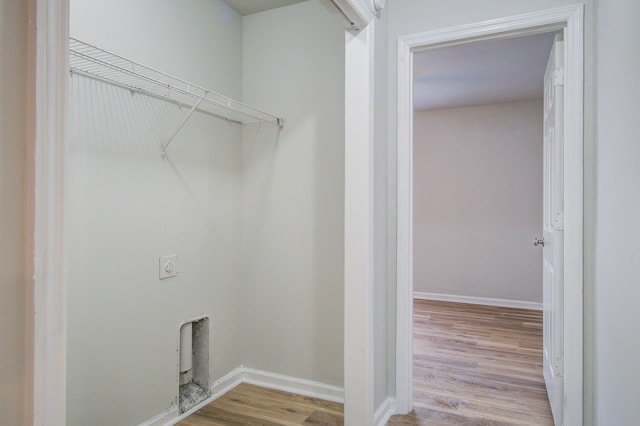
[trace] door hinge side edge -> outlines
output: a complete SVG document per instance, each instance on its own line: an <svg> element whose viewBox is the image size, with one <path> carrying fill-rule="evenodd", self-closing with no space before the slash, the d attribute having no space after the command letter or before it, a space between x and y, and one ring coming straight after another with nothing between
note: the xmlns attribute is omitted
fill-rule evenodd
<svg viewBox="0 0 640 426"><path fill-rule="evenodd" d="M564 68L562 67L556 67L554 71L554 85L559 86L563 86L564 84Z"/></svg>

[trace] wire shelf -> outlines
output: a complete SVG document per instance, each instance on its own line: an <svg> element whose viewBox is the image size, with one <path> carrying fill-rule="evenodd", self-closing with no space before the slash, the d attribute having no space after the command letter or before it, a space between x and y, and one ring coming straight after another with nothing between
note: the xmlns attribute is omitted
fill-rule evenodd
<svg viewBox="0 0 640 426"><path fill-rule="evenodd" d="M220 94L125 58L74 38L69 38L69 61L71 74L77 73L122 87L135 92L139 92L174 103L193 108L198 111L208 113L241 124L248 124L267 123L279 126L283 126L283 119L264 112Z"/></svg>

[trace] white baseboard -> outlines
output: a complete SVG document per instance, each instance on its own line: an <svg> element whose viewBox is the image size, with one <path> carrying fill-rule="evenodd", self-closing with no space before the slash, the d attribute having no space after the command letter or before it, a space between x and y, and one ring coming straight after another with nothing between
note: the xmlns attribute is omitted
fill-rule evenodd
<svg viewBox="0 0 640 426"><path fill-rule="evenodd" d="M344 389L340 387L329 385L322 383L273 373L249 368L244 368L243 373L243 382L278 390L281 390L298 394L340 403L344 403Z"/></svg>
<svg viewBox="0 0 640 426"><path fill-rule="evenodd" d="M214 400L220 397L236 386L242 382L244 368L241 366L231 371L231 372L219 379L214 382L211 387L211 399Z"/></svg>
<svg viewBox="0 0 640 426"><path fill-rule="evenodd" d="M395 414L396 408L396 404L394 398L387 397L380 406L379 406L374 415L374 426L385 426L389 420L392 415Z"/></svg>
<svg viewBox="0 0 640 426"><path fill-rule="evenodd" d="M137 426L163 426L171 424L179 415L179 411L177 407L173 406L167 410L157 415L142 422Z"/></svg>
<svg viewBox="0 0 640 426"><path fill-rule="evenodd" d="M473 304L522 309L539 310L543 309L542 303L523 301L503 299L492 298L474 297L420 292L414 292L413 295L414 299L432 300L452 302Z"/></svg>
<svg viewBox="0 0 640 426"><path fill-rule="evenodd" d="M242 382L269 388L340 403L344 403L344 388L333 386L322 383L249 368L241 366L214 382L211 386L211 396L188 411L180 415L177 407L173 407L139 424L138 426L170 426L176 424L226 393ZM385 416L386 412L379 414ZM385 406L387 400L381 407Z"/></svg>

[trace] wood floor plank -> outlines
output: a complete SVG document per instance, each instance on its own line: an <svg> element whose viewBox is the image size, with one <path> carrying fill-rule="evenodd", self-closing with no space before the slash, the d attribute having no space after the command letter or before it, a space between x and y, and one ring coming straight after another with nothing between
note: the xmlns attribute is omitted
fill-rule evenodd
<svg viewBox="0 0 640 426"><path fill-rule="evenodd" d="M334 425L339 426L343 424L343 408L342 404L319 399L242 383L218 399L212 402L178 424L180 426L256 425L261 426L286 425Z"/></svg>
<svg viewBox="0 0 640 426"><path fill-rule="evenodd" d="M443 426L447 425L500 426L531 425L552 426L553 422L542 375L542 314L537 311L443 302L415 300L414 308L414 410L405 416L393 416L387 424L393 426ZM178 426L223 426L246 425L266 426L281 425L310 425L337 426L344 425L342 404L243 383L181 422Z"/></svg>
<svg viewBox="0 0 640 426"><path fill-rule="evenodd" d="M415 300L414 308L414 411L405 416L393 416L388 425L553 425L542 373L542 314L538 311L434 301Z"/></svg>
<svg viewBox="0 0 640 426"><path fill-rule="evenodd" d="M344 415L322 411L315 411L302 423L305 425L312 425L335 426L342 426L344 422Z"/></svg>
<svg viewBox="0 0 640 426"><path fill-rule="evenodd" d="M433 408L429 408L415 407L413 411L405 416L393 416L387 424L389 426L444 426L457 425L490 426L513 426L519 423L506 422L497 420L458 414L444 411Z"/></svg>
<svg viewBox="0 0 640 426"><path fill-rule="evenodd" d="M330 413L342 415L343 411L343 404L317 398L301 395L279 390L263 388L258 386L253 386L251 387L238 387L234 389L241 393L244 393L250 396L257 395L283 402L286 402L287 406L309 407L315 410L330 412Z"/></svg>

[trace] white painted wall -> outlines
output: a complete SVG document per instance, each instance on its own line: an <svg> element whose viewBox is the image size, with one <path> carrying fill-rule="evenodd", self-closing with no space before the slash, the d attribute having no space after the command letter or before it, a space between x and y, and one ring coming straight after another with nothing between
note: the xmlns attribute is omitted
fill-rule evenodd
<svg viewBox="0 0 640 426"><path fill-rule="evenodd" d="M24 322L27 318L27 285L29 277L25 272L26 216L25 204L27 151L26 142L27 36L27 2L18 2L11 0L0 0L0 79L0 97L5 100L0 106L0 293L0 418L2 423L8 425L27 424L26 407L26 383L28 376L28 357L25 352L27 329Z"/></svg>
<svg viewBox="0 0 640 426"><path fill-rule="evenodd" d="M312 1L243 17L243 98L245 102L283 117L287 120L279 136L262 136L262 143L255 143L250 130L245 133L244 147L243 206L243 362L245 366L343 387L343 359L344 155L344 31L319 3Z"/></svg>
<svg viewBox="0 0 640 426"><path fill-rule="evenodd" d="M97 43L101 47L183 79L217 91L228 96L238 98L241 93L241 80L238 74L241 48L241 17L221 0L190 0L177 2L168 0L147 0L98 2L86 0L71 0L71 17L70 35L90 43Z"/></svg>
<svg viewBox="0 0 640 426"><path fill-rule="evenodd" d="M414 115L414 291L418 292L542 303L542 250L532 245L532 239L542 234L542 100L534 100L457 108L417 111Z"/></svg>
<svg viewBox="0 0 640 426"><path fill-rule="evenodd" d="M637 390L640 374L637 363L640 358L640 340L635 336L640 320L638 308L640 297L640 198L639 194L640 180L640 129L638 100L640 96L640 53L637 42L640 38L640 29L637 24L637 18L640 14L640 3L634 0L605 1L596 1L595 43L596 67L596 114L595 135L596 139L595 190L595 216L593 248L593 271L594 290L586 295L593 298L592 327L587 331L594 334L587 349L593 352L594 381L592 387L594 408L593 425L636 424L640 416L640 401Z"/></svg>
<svg viewBox="0 0 640 426"><path fill-rule="evenodd" d="M186 109L75 75L70 80L70 124L66 169L66 268L68 283L68 425L95 425L136 424L171 407L177 395L177 348L180 322L204 315L210 316L211 381L241 365L240 316L240 189L242 160L241 127L197 112L168 149L167 161L159 156L160 145L180 121ZM153 0L96 2L88 0L71 1L71 35L236 98L241 98L242 28L241 17L219 0ZM177 253L179 276L162 281L158 280L158 256Z"/></svg>

